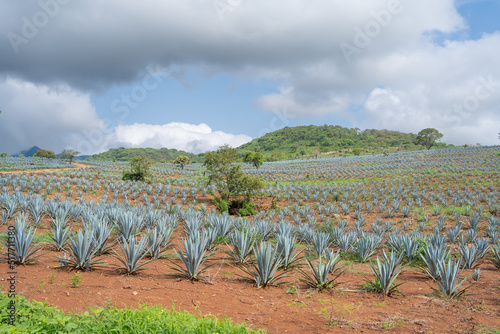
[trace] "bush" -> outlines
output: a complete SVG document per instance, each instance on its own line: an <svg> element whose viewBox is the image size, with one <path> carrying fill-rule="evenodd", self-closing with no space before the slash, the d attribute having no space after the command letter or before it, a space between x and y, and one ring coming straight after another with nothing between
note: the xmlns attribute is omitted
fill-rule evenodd
<svg viewBox="0 0 500 334"><path fill-rule="evenodd" d="M146 157L142 156L135 156L130 162L130 170L124 170L123 173L122 180L137 181L145 181L148 176L149 176L150 172L150 167L151 163Z"/></svg>
<svg viewBox="0 0 500 334"><path fill-rule="evenodd" d="M216 199L216 204L221 212L228 212L231 214L248 215L254 213L250 198L251 194L261 188L263 184L259 178L248 175L243 172L240 165L234 164L238 158L236 150L226 145L221 147L217 151L206 153L204 163L208 173L209 184L214 184L218 194L213 194ZM238 199L245 195L245 200Z"/></svg>

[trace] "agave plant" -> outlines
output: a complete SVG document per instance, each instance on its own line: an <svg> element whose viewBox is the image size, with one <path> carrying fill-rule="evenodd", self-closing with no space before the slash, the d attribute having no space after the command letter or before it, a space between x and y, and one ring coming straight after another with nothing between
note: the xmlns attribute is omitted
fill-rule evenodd
<svg viewBox="0 0 500 334"><path fill-rule="evenodd" d="M352 231L351 231L344 233L337 238L336 239L336 243L337 245L342 251L347 252L350 250L357 236L356 232Z"/></svg>
<svg viewBox="0 0 500 334"><path fill-rule="evenodd" d="M423 252L419 255L427 267L425 271L429 276L436 279L439 278L440 274L441 263L445 263L446 261L450 259L450 251L443 246L439 246L431 244L423 248Z"/></svg>
<svg viewBox="0 0 500 334"><path fill-rule="evenodd" d="M240 230L232 233L229 237L230 244L228 245L230 250L225 252L231 257L231 259L235 262L239 264L245 263L250 254L255 243L255 238L249 230Z"/></svg>
<svg viewBox="0 0 500 334"><path fill-rule="evenodd" d="M402 248L402 253L405 259L410 263L414 261L418 256L421 244L421 243L420 239L414 236L403 234L400 239L401 240Z"/></svg>
<svg viewBox="0 0 500 334"><path fill-rule="evenodd" d="M62 222L58 219L52 220L51 225L51 234L50 236L52 240L51 243L56 251L60 251L64 249L65 244L66 244L71 233L70 227L66 226L66 222Z"/></svg>
<svg viewBox="0 0 500 334"><path fill-rule="evenodd" d="M472 244L471 246L463 245L460 246L459 249L460 254L463 261L463 267L466 269L472 269L478 266L479 264L479 260L481 260L487 252L488 248L487 247L485 251L484 252L477 247L476 244Z"/></svg>
<svg viewBox="0 0 500 334"><path fill-rule="evenodd" d="M192 234L200 231L203 222L201 218L198 214L194 213L190 214L188 214L185 220L184 227L184 229L186 236L190 236Z"/></svg>
<svg viewBox="0 0 500 334"><path fill-rule="evenodd" d="M234 226L231 218L227 216L211 215L209 215L208 218L209 225L213 227L217 232L217 236L222 237L224 237L230 233Z"/></svg>
<svg viewBox="0 0 500 334"><path fill-rule="evenodd" d="M495 266L498 269L500 269L500 244L499 244L491 248L492 257L491 261Z"/></svg>
<svg viewBox="0 0 500 334"><path fill-rule="evenodd" d="M372 263L370 263L371 269L375 276L375 283L373 283L375 290L387 296L391 295L398 290L397 289L402 283L397 284L395 281L401 272L402 268L400 265L403 254L398 255L394 252L390 252L388 256L383 250L382 257L382 262L377 255L376 262L376 266Z"/></svg>
<svg viewBox="0 0 500 334"><path fill-rule="evenodd" d="M116 220L113 220L115 227L121 235L127 239L129 239L137 234L140 230L142 226L142 221L134 212L128 211L121 211L118 215Z"/></svg>
<svg viewBox="0 0 500 334"><path fill-rule="evenodd" d="M290 268L294 266L301 259L299 255L300 255L301 251L297 252L298 246L296 245L296 241L294 236L290 234L278 234L276 237L276 245L282 261L282 266L285 270Z"/></svg>
<svg viewBox="0 0 500 334"><path fill-rule="evenodd" d="M308 287L320 290L329 289L340 283L335 282L340 275L344 272L340 269L335 269L336 262L330 261L324 261L320 255L317 265L313 265L312 261L308 258L306 258L307 265L311 271L311 275L300 268L298 269L303 278L299 278L299 280L305 283ZM329 277L329 273L334 273L334 277Z"/></svg>
<svg viewBox="0 0 500 334"><path fill-rule="evenodd" d="M146 238L141 238L138 244L133 236L128 240L122 237L121 242L118 242L118 246L122 254L121 255L113 249L113 257L117 258L121 263L123 265L117 265L119 269L121 269L128 274L132 274L136 273L141 270L144 270L143 266L155 259L151 259L140 264L139 264L141 260L145 257L147 249Z"/></svg>
<svg viewBox="0 0 500 334"><path fill-rule="evenodd" d="M98 267L104 261L95 259L97 250L95 240L92 231L86 229L85 234L82 230L78 230L78 232L70 237L69 250L71 251L70 256L67 264L75 269L88 271L92 268Z"/></svg>
<svg viewBox="0 0 500 334"><path fill-rule="evenodd" d="M310 242L312 245L312 249L314 254L318 257L322 255L330 246L332 242L331 243L331 238L330 234L322 232L318 233L316 233L312 235Z"/></svg>
<svg viewBox="0 0 500 334"><path fill-rule="evenodd" d="M203 266L207 260L214 252L207 253L206 249L208 241L206 236L198 231L199 232L192 232L189 237L181 239L184 249L184 253L180 248L176 248L175 251L178 257L182 262L183 266L175 263L168 266L177 272L174 275L188 279L191 281L195 281L199 280L201 274L211 267L218 263L218 261L204 267Z"/></svg>
<svg viewBox="0 0 500 334"><path fill-rule="evenodd" d="M261 242L258 247L254 248L255 263L250 264L248 268L243 266L242 270L249 276L244 276L245 278L253 280L258 288L284 283L278 281L287 275L286 271L280 274L276 275L277 270L282 265L282 261L279 255L277 247L273 248L272 243Z"/></svg>
<svg viewBox="0 0 500 334"><path fill-rule="evenodd" d="M110 227L107 222L103 219L97 219L92 221L94 222L89 225L89 229L93 232L96 248L96 256L100 256L100 255L108 253L111 251L113 242L109 242L111 233L112 231Z"/></svg>
<svg viewBox="0 0 500 334"><path fill-rule="evenodd" d="M2 255L2 257L8 261L13 261L17 264L27 264L31 263L42 254L38 254L42 248L41 242L38 242L39 238L35 237L36 229L28 226L27 223L27 216L23 214L20 214L16 217L14 231L10 229L5 233L5 237L0 240L5 249Z"/></svg>
<svg viewBox="0 0 500 334"><path fill-rule="evenodd" d="M146 252L147 256L151 258L156 259L171 245L170 242L171 237L174 231L173 227L165 226L166 227L155 226L155 227L147 231L146 237L147 241L147 245L148 247Z"/></svg>
<svg viewBox="0 0 500 334"><path fill-rule="evenodd" d="M381 239L377 237L372 235L368 235L360 238L355 241L353 250L355 255L363 262L366 262L374 254L376 250L380 245Z"/></svg>
<svg viewBox="0 0 500 334"><path fill-rule="evenodd" d="M266 240L270 237L271 237L274 232L276 226L272 223L264 220L258 220L253 223L253 227L260 235L262 240Z"/></svg>
<svg viewBox="0 0 500 334"><path fill-rule="evenodd" d="M460 277L464 269L460 271L461 261L460 259L456 261L449 259L448 262L439 262L439 278L435 278L430 275L438 287L434 290L448 297L453 298L459 297L464 294L467 289L459 290L462 286L468 279L472 277L473 273L467 277L460 282Z"/></svg>

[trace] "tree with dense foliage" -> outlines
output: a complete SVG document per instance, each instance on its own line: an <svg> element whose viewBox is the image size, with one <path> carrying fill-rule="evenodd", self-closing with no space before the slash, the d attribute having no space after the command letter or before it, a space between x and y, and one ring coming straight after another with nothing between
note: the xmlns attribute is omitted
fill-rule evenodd
<svg viewBox="0 0 500 334"><path fill-rule="evenodd" d="M8 156L7 153L3 152L0 153L0 158L6 158Z"/></svg>
<svg viewBox="0 0 500 334"><path fill-rule="evenodd" d="M185 165L190 163L190 158L184 155L179 155L174 161L174 163L178 165L183 170L185 166Z"/></svg>
<svg viewBox="0 0 500 334"><path fill-rule="evenodd" d="M263 163L264 157L262 153L258 152L247 151L245 154L244 158L244 162L252 164L257 170Z"/></svg>
<svg viewBox="0 0 500 334"><path fill-rule="evenodd" d="M437 141L444 136L437 130L433 128L427 128L422 130L418 133L416 138L416 142L418 145L422 145L429 149L433 146L436 141Z"/></svg>
<svg viewBox="0 0 500 334"><path fill-rule="evenodd" d="M41 149L37 151L33 156L34 157L46 158L55 159L56 157L56 155L53 151Z"/></svg>
<svg viewBox="0 0 500 334"><path fill-rule="evenodd" d="M122 180L141 181L145 181L150 174L150 168L151 164L150 160L143 156L135 156L130 162L129 166L129 170L124 170L123 173Z"/></svg>
<svg viewBox="0 0 500 334"><path fill-rule="evenodd" d="M208 173L209 184L214 184L218 195L215 199L219 207L219 211L229 211L229 213L237 213L242 214L242 210L248 213L253 213L253 206L250 199L251 194L262 187L263 183L259 178L248 175L243 172L240 165L234 164L238 158L237 150L226 145L221 146L217 151L206 153L204 163ZM238 198L242 196L246 196L243 201Z"/></svg>
<svg viewBox="0 0 500 334"><path fill-rule="evenodd" d="M69 160L70 165L73 161L73 159L77 154L81 153L80 152L70 149L66 149L61 152L61 156L64 160L65 159Z"/></svg>

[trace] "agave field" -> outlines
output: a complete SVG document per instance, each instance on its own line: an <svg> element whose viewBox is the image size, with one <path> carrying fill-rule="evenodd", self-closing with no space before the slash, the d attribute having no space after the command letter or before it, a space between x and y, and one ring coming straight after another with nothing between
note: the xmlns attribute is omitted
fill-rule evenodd
<svg viewBox="0 0 500 334"><path fill-rule="evenodd" d="M0 168L22 172L0 172L0 227L3 234L1 273L8 273L8 231L15 231L13 259L17 275L16 292L30 299L45 300L68 311L100 306L136 306L140 303L180 308L205 316L224 316L270 332L288 333L351 332L374 332L381 331L429 333L498 333L500 326L500 146L432 150L397 154L289 161L265 163L258 169L242 164L243 171L263 179L266 186L252 198L258 213L252 216L240 217L218 213L213 202L214 187L208 184L203 165L193 164L181 169L172 164L154 164L149 183L121 181L122 170L128 168L127 163L93 162L79 168L47 161L13 158L0 159Z"/></svg>
<svg viewBox="0 0 500 334"><path fill-rule="evenodd" d="M0 158L0 172L10 171L31 170L41 169L62 168L70 168L74 166L72 166L61 160L57 159L38 158L30 157L17 157L15 158L9 157L5 158Z"/></svg>

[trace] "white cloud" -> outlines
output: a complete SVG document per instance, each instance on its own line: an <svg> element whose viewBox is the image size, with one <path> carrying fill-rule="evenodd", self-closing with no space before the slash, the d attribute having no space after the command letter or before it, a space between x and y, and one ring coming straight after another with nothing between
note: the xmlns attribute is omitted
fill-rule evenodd
<svg viewBox="0 0 500 334"><path fill-rule="evenodd" d="M13 154L36 145L42 148L52 150L57 153L66 148L75 149L85 155L102 152L111 148L122 147L129 147L174 148L190 152L197 153L215 149L226 143L234 147L238 146L253 139L246 135L235 135L219 131L214 131L206 124L169 123L163 125L137 124L127 125L123 124L113 127L107 126L104 121L99 119L90 100L90 96L65 86L49 87L45 85L36 85L23 81L8 78L0 82L0 103L2 107L0 117L0 152L4 151Z"/></svg>
<svg viewBox="0 0 500 334"><path fill-rule="evenodd" d="M94 109L90 102L89 95L76 91L65 85L56 87L49 87L45 85L35 85L28 82L7 78L0 81L0 103L2 112L0 116L0 151L6 151L10 153L16 153L21 150L27 149L35 145L45 149L53 150L57 153L67 145L65 139L76 133L82 133L102 126L102 122L98 118Z"/></svg>
<svg viewBox="0 0 500 334"><path fill-rule="evenodd" d="M493 125L499 122L500 86L469 112L457 112L453 107L474 95L480 78L490 77L500 82L500 33L482 36L480 40L449 41L437 46L431 37L465 32L468 24L459 14L457 6L478 0L393 0L364 0L338 1L312 0L282 0L226 1L231 7L222 13L214 8L212 0L149 1L139 4L130 0L110 0L106 1L73 1L61 6L48 22L15 53L7 38L0 39L0 72L23 78L28 82L66 82L75 89L100 88L119 82L132 82L149 63L165 67L175 63L182 68L203 68L208 74L228 73L277 82L282 89L275 93L262 95L256 99L258 107L271 112L285 112L290 116L310 117L343 116L355 109L353 125L366 128L385 128L417 132L424 127L438 127L455 144L478 141L487 144L499 143ZM83 150L93 151L105 149L111 144L164 146L203 151L226 141L249 139L211 130L207 133L197 125L125 125L106 131L102 124L87 125L98 121L92 114L88 98L68 88L68 100L78 101L90 121L84 119L75 126L76 132L87 131L86 138L78 142ZM23 16L29 19L42 10L38 2L0 2L0 33L5 36L10 32L22 34ZM343 43L352 45L354 52L348 58L339 46ZM23 99L30 100L29 94L39 94L29 88ZM66 135L68 142L72 143L76 140L74 136ZM181 143L178 138L186 139L190 144ZM18 138L14 130L11 137L0 138Z"/></svg>
<svg viewBox="0 0 500 334"><path fill-rule="evenodd" d="M162 147L173 148L194 153L200 153L216 149L221 145L228 144L233 147L237 147L252 140L252 138L246 135L235 135L219 131L214 131L207 125L203 123L197 125L177 122L174 122L162 125L156 125L135 123L131 125L121 125L117 126L113 133L107 137L105 145L108 149L112 147L137 147L164 148Z"/></svg>

